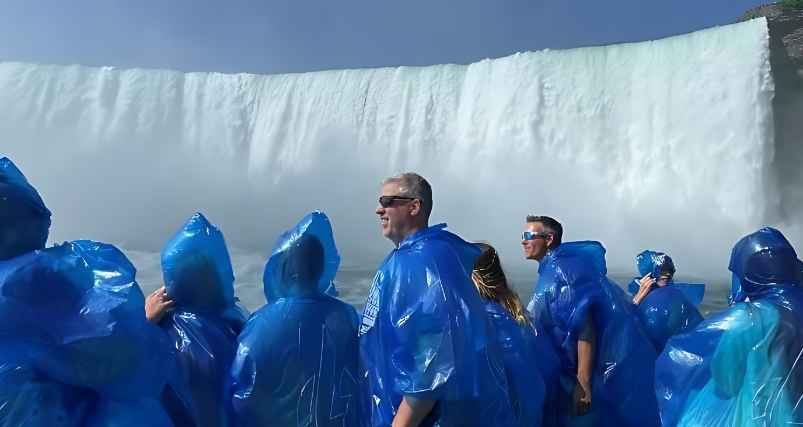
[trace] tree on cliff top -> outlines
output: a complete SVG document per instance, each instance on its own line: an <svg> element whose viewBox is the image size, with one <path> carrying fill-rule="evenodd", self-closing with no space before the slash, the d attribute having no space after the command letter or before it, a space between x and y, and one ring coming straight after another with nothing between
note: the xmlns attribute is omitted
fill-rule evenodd
<svg viewBox="0 0 803 427"><path fill-rule="evenodd" d="M777 2L781 10L785 12L799 10L803 10L803 0L784 0Z"/></svg>

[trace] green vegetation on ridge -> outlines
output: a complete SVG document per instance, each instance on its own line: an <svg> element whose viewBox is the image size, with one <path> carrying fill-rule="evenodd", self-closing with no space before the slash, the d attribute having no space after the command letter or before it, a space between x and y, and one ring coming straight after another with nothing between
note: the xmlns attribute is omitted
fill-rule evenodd
<svg viewBox="0 0 803 427"><path fill-rule="evenodd" d="M803 0L782 0L777 3L781 10L785 12L799 10L803 10Z"/></svg>

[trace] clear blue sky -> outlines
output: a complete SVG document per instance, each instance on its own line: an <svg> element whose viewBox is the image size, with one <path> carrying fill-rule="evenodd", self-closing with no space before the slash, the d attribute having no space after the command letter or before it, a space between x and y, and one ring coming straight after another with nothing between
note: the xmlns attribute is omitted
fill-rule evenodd
<svg viewBox="0 0 803 427"><path fill-rule="evenodd" d="M351 68L361 68L450 63L464 64L520 52L650 40L735 22L744 11L764 2L755 0L390 0L234 0L230 1L182 0L15 0L0 0L0 61L10 61L165 69L269 74Z"/></svg>

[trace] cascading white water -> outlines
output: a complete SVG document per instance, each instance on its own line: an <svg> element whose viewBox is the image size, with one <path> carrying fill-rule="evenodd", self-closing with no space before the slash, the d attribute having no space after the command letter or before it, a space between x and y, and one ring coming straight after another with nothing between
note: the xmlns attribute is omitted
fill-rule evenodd
<svg viewBox="0 0 803 427"><path fill-rule="evenodd" d="M314 208L329 213L345 265L365 264L374 268L392 246L383 239L374 213L380 180L394 172L414 170L428 178L435 189L434 221L445 221L463 237L494 243L507 266L534 272L538 266L522 263L519 236L526 214L547 214L563 221L567 239L600 239L608 249L609 268L624 274L635 273L635 255L643 249L663 250L673 256L681 274L726 281L730 248L741 236L764 224L765 214L775 206L770 165L773 155L772 82L766 21L761 19L651 42L520 54L473 64L335 71L275 76L205 73L0 63L0 154L10 157L24 171L54 213L51 241L92 237L138 251L156 251L196 211L201 211L226 234L229 244L247 253L269 251L275 238ZM253 255L255 266L267 258ZM261 267L249 266L255 278Z"/></svg>

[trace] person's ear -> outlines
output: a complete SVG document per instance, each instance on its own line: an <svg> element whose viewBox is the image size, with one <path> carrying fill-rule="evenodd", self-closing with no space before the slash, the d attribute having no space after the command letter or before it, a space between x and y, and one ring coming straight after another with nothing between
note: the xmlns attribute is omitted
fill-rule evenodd
<svg viewBox="0 0 803 427"><path fill-rule="evenodd" d="M411 201L411 215L417 215L420 213L421 209L420 200L416 199L415 199Z"/></svg>
<svg viewBox="0 0 803 427"><path fill-rule="evenodd" d="M550 234L545 238L547 248L551 248L554 241L554 235Z"/></svg>

